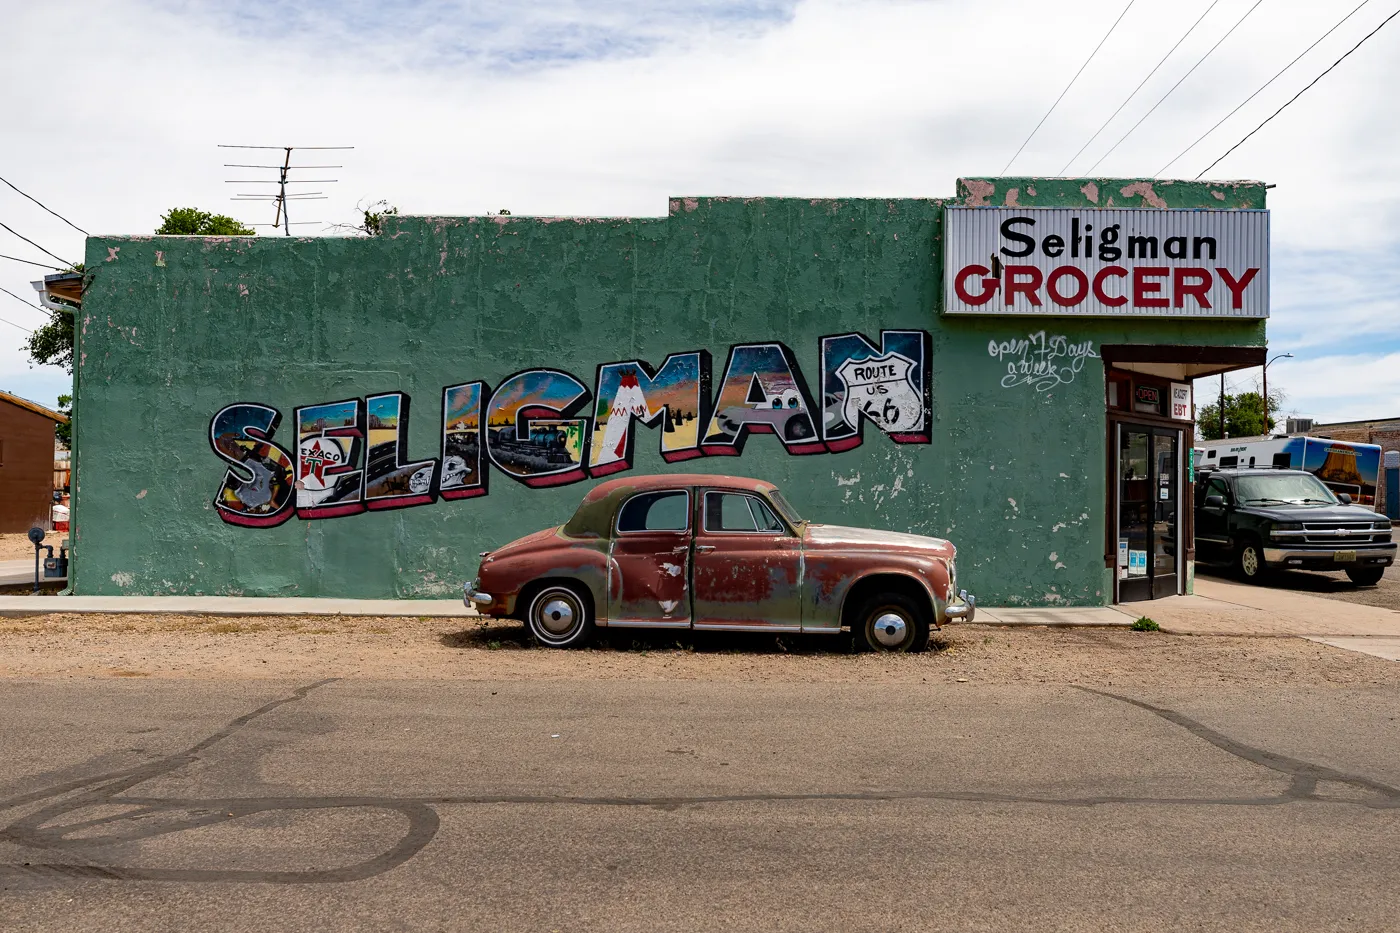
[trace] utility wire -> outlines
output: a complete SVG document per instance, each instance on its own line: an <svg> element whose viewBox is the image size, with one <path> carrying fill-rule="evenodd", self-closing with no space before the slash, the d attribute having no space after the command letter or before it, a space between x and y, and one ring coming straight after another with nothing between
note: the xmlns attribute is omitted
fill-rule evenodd
<svg viewBox="0 0 1400 933"><path fill-rule="evenodd" d="M1130 0L1104 36L1085 61L1048 110L1008 162L1003 168L1001 174L1005 174L1010 166L1025 148L1071 88L1088 65L1115 30L1135 1Z"/></svg>
<svg viewBox="0 0 1400 933"><path fill-rule="evenodd" d="M48 316L52 316L51 312L32 302L0 286L0 292L3 292L18 301L33 309L41 312Z"/></svg>
<svg viewBox="0 0 1400 933"><path fill-rule="evenodd" d="M84 235L90 235L84 230L44 204L15 186L15 185L2 177L0 177L0 181L6 185L31 201L52 215L63 221L71 227Z"/></svg>
<svg viewBox="0 0 1400 933"><path fill-rule="evenodd" d="M1094 141L1172 55L1219 2L1219 0L1213 0L1201 15L1142 80L1095 132L1065 164L1059 173L1063 177L1070 166Z"/></svg>
<svg viewBox="0 0 1400 933"><path fill-rule="evenodd" d="M0 318L0 322L6 323L20 330L32 335L33 331L9 320L4 318Z"/></svg>
<svg viewBox="0 0 1400 933"><path fill-rule="evenodd" d="M1247 135L1194 177L1198 179L1233 152L1268 123L1318 82L1398 15L1400 15L1400 9L1397 9L1348 51L1278 109Z"/></svg>
<svg viewBox="0 0 1400 933"><path fill-rule="evenodd" d="M62 263L65 263L65 267L70 268L75 265L49 251L33 241L23 236L3 222L0 222L0 228L4 229L38 249L42 252L56 259Z"/></svg>
<svg viewBox="0 0 1400 933"><path fill-rule="evenodd" d="M1159 178L1163 173L1219 127L1227 120L1246 105L1287 71L1305 55L1319 44L1369 2L1369 0L1364 0L1304 50L1247 98L1228 113L1154 174Z"/></svg>
<svg viewBox="0 0 1400 933"><path fill-rule="evenodd" d="M57 271L64 271L62 268L36 262L3 254L0 254L0 259L6 259Z"/></svg>
<svg viewBox="0 0 1400 933"><path fill-rule="evenodd" d="M1208 58L1252 13L1264 0L1257 0L1245 13L1166 93L1119 140L1092 165L1088 171L1090 173L1115 150Z"/></svg>

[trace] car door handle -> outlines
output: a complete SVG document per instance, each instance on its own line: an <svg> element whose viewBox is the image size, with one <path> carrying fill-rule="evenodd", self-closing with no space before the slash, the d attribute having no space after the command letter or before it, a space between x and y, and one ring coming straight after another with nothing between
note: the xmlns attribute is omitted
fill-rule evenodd
<svg viewBox="0 0 1400 933"><path fill-rule="evenodd" d="M688 553L689 549L688 545L677 547L672 549L671 553L676 554L683 554Z"/></svg>
<svg viewBox="0 0 1400 933"><path fill-rule="evenodd" d="M696 545L695 550L698 552L705 552L714 551L716 548L716 546L710 545Z"/></svg>

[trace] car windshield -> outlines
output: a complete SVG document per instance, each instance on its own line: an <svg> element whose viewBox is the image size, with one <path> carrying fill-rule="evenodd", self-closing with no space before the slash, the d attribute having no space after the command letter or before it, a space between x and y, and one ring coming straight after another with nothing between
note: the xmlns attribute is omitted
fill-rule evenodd
<svg viewBox="0 0 1400 933"><path fill-rule="evenodd" d="M1339 501L1323 483L1311 474L1289 473L1291 474L1243 476L1236 479L1236 489L1241 502L1313 503L1335 504Z"/></svg>
<svg viewBox="0 0 1400 933"><path fill-rule="evenodd" d="M771 503L789 523L795 525L804 521L776 488L767 492L768 499Z"/></svg>

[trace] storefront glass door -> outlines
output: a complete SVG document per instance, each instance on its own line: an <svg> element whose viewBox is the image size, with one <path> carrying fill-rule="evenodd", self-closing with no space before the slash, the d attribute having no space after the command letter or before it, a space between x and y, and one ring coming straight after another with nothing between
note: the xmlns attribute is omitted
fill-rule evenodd
<svg viewBox="0 0 1400 933"><path fill-rule="evenodd" d="M1174 595L1179 592L1180 567L1181 431L1169 428L1121 424L1118 428L1116 479L1118 495L1118 601L1125 602Z"/></svg>

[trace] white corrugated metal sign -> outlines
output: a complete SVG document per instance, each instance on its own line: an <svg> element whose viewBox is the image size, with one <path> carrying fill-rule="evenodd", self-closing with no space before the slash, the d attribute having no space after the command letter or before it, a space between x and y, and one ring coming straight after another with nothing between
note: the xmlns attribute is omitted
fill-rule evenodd
<svg viewBox="0 0 1400 933"><path fill-rule="evenodd" d="M944 313L968 315L1131 316L1251 319L1269 316L1269 214L1263 210L1094 209L946 207Z"/></svg>

